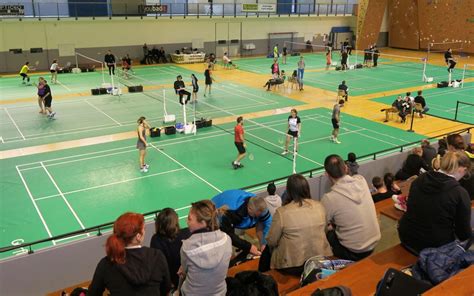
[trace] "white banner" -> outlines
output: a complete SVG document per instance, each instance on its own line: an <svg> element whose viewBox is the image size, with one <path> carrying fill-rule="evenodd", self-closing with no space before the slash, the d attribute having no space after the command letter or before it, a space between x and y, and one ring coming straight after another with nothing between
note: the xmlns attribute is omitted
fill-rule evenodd
<svg viewBox="0 0 474 296"><path fill-rule="evenodd" d="M271 13L275 13L276 11L276 4L258 4L254 3L256 4L242 4L242 11L245 12L254 12Z"/></svg>

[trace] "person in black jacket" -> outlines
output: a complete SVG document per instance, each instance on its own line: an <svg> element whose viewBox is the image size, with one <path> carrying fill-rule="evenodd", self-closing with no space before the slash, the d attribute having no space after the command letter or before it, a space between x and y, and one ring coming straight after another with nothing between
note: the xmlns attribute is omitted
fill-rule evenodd
<svg viewBox="0 0 474 296"><path fill-rule="evenodd" d="M158 250L140 246L145 238L144 216L137 213L125 213L115 221L113 233L107 240L105 248L107 256L100 260L96 268L88 293L89 296L102 296L106 288L112 296L149 296L154 296L167 295L170 290L170 277L167 262L162 252Z"/></svg>
<svg viewBox="0 0 474 296"><path fill-rule="evenodd" d="M471 200L474 200L474 154L470 153L471 152L466 151L466 145L463 137L459 134L451 134L446 138L448 149L452 151L457 151L465 153L470 160L471 164L471 168L469 174L465 174L467 175L459 181L461 185L466 189L469 195Z"/></svg>
<svg viewBox="0 0 474 296"><path fill-rule="evenodd" d="M441 160L440 171L432 171L421 175L411 184L407 206L407 211L400 220L398 231L401 243L410 251L417 254L423 249L433 247L439 247L457 239L464 241L471 238L472 232L470 223L471 215L471 203L467 192L458 182L468 171L471 164L465 153L448 151Z"/></svg>
<svg viewBox="0 0 474 296"><path fill-rule="evenodd" d="M178 289L179 278L177 273L181 264L180 250L182 245L182 241L189 238L191 234L188 228L180 229L178 216L174 210L170 208L165 208L159 212L155 219L155 225L156 233L152 236L150 246L152 248L160 250L164 255L167 261L170 276L173 289Z"/></svg>
<svg viewBox="0 0 474 296"><path fill-rule="evenodd" d="M187 104L188 103L190 99L191 93L186 90L184 82L182 80L182 76L178 74L177 79L174 83L174 88L177 95L179 95L179 101L181 105ZM183 96L186 95L187 97L185 103L183 103Z"/></svg>
<svg viewBox="0 0 474 296"><path fill-rule="evenodd" d="M421 147L417 147L412 150L412 152L407 158L404 163L402 168L396 173L396 180L406 180L412 176L419 175L422 168L426 171L430 171L430 166L424 162L422 157L423 151Z"/></svg>
<svg viewBox="0 0 474 296"><path fill-rule="evenodd" d="M108 50L106 56L105 54L104 60L109 70L109 75L115 75L115 65L116 61L115 56L110 52L112 51Z"/></svg>

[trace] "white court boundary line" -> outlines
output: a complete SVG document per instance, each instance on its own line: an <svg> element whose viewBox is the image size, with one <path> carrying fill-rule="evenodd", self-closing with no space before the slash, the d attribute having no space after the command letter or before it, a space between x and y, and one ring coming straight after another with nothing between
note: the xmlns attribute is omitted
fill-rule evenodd
<svg viewBox="0 0 474 296"><path fill-rule="evenodd" d="M181 163L161 150L152 143L150 143L150 146L161 153L174 162L179 165L186 170L205 183L212 188L220 193L222 193L222 190L213 185L190 169L185 166Z"/></svg>
<svg viewBox="0 0 474 296"><path fill-rule="evenodd" d="M93 108L107 117L116 123L117 125L122 126L122 124L118 121L116 120L101 109L96 106L90 102L86 99L85 101L84 99L85 103L86 103Z"/></svg>
<svg viewBox="0 0 474 296"><path fill-rule="evenodd" d="M49 237L51 238L53 237L49 228L38 206L35 201L31 192L23 176L18 167L17 165L16 168L18 175L19 175L31 201L43 225L47 232ZM53 245L56 245L56 241L54 240L52 240Z"/></svg>
<svg viewBox="0 0 474 296"><path fill-rule="evenodd" d="M25 140L25 137L12 117L7 109L8 108L3 107L5 108L3 108L10 119L20 134L23 140Z"/></svg>
<svg viewBox="0 0 474 296"><path fill-rule="evenodd" d="M72 213L76 220L79 224L82 229L85 229L85 227L82 222L79 218L77 214L72 207L61 190L58 186L56 182L50 173L44 165L43 162L40 162L41 165L44 170L53 184L56 189L59 193L63 200L66 204L69 209ZM87 235L89 236L89 232Z"/></svg>
<svg viewBox="0 0 474 296"><path fill-rule="evenodd" d="M131 178L119 181L103 184L85 188L64 192L63 195L68 195L77 193L106 187L125 183L132 182L138 180L149 178L157 176L175 172L185 170L184 168L177 168L179 169L175 169L163 172L156 173L143 176L139 177ZM46 196L42 197L36 198L33 200L38 201L43 200L55 197L62 196L61 194L55 194Z"/></svg>
<svg viewBox="0 0 474 296"><path fill-rule="evenodd" d="M56 82L70 92L73 91L71 89L64 84L62 83L58 80L56 80Z"/></svg>

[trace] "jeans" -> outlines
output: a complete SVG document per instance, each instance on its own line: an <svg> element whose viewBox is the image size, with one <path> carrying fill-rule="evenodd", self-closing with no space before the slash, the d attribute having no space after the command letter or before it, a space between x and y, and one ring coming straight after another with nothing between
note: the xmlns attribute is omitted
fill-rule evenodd
<svg viewBox="0 0 474 296"><path fill-rule="evenodd" d="M332 230L328 232L327 232L326 236L331 247L334 255L340 259L344 259L349 260L358 261L372 254L373 250L366 252L360 253L356 253L352 251L351 251L345 247L340 243L335 231L336 230Z"/></svg>

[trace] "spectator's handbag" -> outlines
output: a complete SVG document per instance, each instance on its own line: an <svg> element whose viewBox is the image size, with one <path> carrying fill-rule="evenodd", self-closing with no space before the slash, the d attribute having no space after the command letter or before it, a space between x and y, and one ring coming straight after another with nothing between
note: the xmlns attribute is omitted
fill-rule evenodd
<svg viewBox="0 0 474 296"><path fill-rule="evenodd" d="M174 126L169 126L165 127L165 134L167 135L171 135L176 134L176 127Z"/></svg>
<svg viewBox="0 0 474 296"><path fill-rule="evenodd" d="M420 295L424 292L430 289L433 286L429 283L424 281L418 280L403 272L392 268L390 268L386 271L382 280L378 283L376 291L375 296L397 296L401 295L406 296L415 296Z"/></svg>
<svg viewBox="0 0 474 296"><path fill-rule="evenodd" d="M156 127L152 127L151 129L150 127L150 137L154 138L155 137L160 137L161 133L161 130L160 129Z"/></svg>

